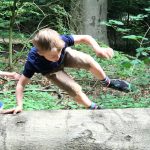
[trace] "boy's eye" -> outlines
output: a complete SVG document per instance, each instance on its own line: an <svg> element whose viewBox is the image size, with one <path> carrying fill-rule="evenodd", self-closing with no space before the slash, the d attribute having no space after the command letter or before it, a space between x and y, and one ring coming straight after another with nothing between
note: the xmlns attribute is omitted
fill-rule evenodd
<svg viewBox="0 0 150 150"><path fill-rule="evenodd" d="M59 52L62 51L62 48L57 48L58 53Z"/></svg>
<svg viewBox="0 0 150 150"><path fill-rule="evenodd" d="M62 48L58 48L54 47L53 49L52 47L52 51L57 51L58 52L62 51Z"/></svg>

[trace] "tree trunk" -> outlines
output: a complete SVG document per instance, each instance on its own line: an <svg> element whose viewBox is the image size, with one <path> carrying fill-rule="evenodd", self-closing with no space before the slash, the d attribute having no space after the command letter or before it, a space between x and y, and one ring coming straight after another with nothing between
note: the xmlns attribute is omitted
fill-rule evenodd
<svg viewBox="0 0 150 150"><path fill-rule="evenodd" d="M107 33L106 26L102 25L100 25L100 22L108 20L107 19L107 0L76 0L74 3L74 0L72 6L73 4L72 12L74 17L71 19L73 19L72 24L74 24L75 27L76 25L75 30L80 34L86 34L90 35L99 40L105 42L103 43L108 44Z"/></svg>
<svg viewBox="0 0 150 150"><path fill-rule="evenodd" d="M15 16L16 6L18 0L14 0L13 3L13 7L11 11L12 15L10 18L9 34L9 65L12 69L12 54L13 56L12 52L13 52L12 48L12 44L13 32L13 28L15 20Z"/></svg>
<svg viewBox="0 0 150 150"><path fill-rule="evenodd" d="M77 110L71 111L67 110L57 111L34 111L24 112L20 114L16 115L0 115L0 150L130 150L128 149L137 150L135 149L144 150L149 150L150 148L150 109L118 109L116 110Z"/></svg>
<svg viewBox="0 0 150 150"><path fill-rule="evenodd" d="M9 65L12 69L12 33L13 29L12 20L11 22L12 18L10 21L9 34Z"/></svg>

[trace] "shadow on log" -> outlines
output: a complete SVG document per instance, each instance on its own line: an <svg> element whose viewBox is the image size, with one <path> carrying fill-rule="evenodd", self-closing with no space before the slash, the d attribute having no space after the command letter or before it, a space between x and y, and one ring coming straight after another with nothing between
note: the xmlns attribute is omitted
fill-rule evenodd
<svg viewBox="0 0 150 150"><path fill-rule="evenodd" d="M150 150L150 109L118 109L116 110L75 110L41 111L30 111L15 115L0 115L0 150Z"/></svg>

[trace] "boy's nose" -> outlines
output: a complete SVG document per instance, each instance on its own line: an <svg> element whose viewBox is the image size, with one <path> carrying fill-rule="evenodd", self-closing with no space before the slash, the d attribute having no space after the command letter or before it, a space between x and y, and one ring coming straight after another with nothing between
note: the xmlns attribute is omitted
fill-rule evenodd
<svg viewBox="0 0 150 150"><path fill-rule="evenodd" d="M55 62L58 61L60 57L56 57L52 60Z"/></svg>

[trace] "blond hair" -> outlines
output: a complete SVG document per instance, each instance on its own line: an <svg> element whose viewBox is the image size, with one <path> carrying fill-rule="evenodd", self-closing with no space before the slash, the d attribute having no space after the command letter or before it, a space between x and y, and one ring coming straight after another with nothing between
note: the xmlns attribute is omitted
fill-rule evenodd
<svg viewBox="0 0 150 150"><path fill-rule="evenodd" d="M43 29L39 31L38 31L32 40L32 42L37 49L41 51L52 50L54 48L58 48L56 49L61 50L65 45L64 41L61 39L59 33L54 30L53 30L49 28L44 28L46 29Z"/></svg>

